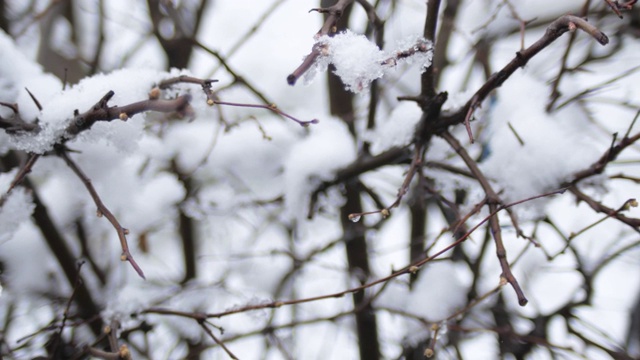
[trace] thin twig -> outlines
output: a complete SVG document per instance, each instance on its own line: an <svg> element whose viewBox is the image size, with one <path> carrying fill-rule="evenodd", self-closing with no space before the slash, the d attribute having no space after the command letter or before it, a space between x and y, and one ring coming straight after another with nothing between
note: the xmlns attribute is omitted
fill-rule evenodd
<svg viewBox="0 0 640 360"><path fill-rule="evenodd" d="M63 148L58 153L59 155L71 169L81 180L89 192L97 207L97 213L99 217L103 216L106 217L115 229L119 238L122 250L121 261L128 261L141 278L145 279L145 276L142 270L136 262L130 252L126 236L129 231L120 224L116 218L104 204L92 184L91 181L72 159L71 159Z"/></svg>

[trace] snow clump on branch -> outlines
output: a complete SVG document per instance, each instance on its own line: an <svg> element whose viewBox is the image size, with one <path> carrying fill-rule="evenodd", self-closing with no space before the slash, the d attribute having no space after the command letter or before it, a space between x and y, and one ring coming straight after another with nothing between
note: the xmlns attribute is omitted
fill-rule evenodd
<svg viewBox="0 0 640 360"><path fill-rule="evenodd" d="M347 30L334 36L322 36L317 39L316 46L320 54L311 70L306 73L304 82L309 83L314 79L316 73L323 71L332 63L335 67L335 74L341 78L347 90L358 93L368 88L371 82L382 77L388 72L399 64L405 62L409 64L419 64L423 72L431 65L433 54L433 47L431 42L419 36L413 36L399 43L395 50L390 52L380 50L377 45L373 43L363 35L356 34Z"/></svg>

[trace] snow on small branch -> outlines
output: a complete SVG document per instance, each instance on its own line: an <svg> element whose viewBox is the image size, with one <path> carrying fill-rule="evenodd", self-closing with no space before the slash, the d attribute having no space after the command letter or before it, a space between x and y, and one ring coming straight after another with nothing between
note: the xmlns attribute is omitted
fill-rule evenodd
<svg viewBox="0 0 640 360"><path fill-rule="evenodd" d="M347 7L352 4L354 0L339 0L337 3L330 7L326 8L315 8L310 10L309 12L315 11L321 13L327 14L326 20L321 28L315 36L317 38L335 33L335 29L338 22ZM299 78L305 74L308 70L312 68L317 59L320 55L320 50L314 43L314 45L310 54L306 56L301 65L291 74L287 78L287 83L290 85L294 85Z"/></svg>
<svg viewBox="0 0 640 360"><path fill-rule="evenodd" d="M307 82L311 81L317 72L323 71L332 63L335 67L335 74L339 76L348 90L358 93L369 87L371 82L383 76L402 62L419 64L423 71L431 65L433 50L432 42L420 37L413 37L399 45L397 49L391 52L382 51L373 43L363 35L358 35L348 30L334 36L322 36L318 38L314 48L318 53L312 64L304 69L304 77ZM295 76L303 76L302 72Z"/></svg>

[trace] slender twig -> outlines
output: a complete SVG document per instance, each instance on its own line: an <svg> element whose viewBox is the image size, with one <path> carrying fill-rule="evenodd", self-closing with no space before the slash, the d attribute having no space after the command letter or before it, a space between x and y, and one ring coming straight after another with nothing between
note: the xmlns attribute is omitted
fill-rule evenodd
<svg viewBox="0 0 640 360"><path fill-rule="evenodd" d="M61 323L57 334L54 338L55 343L52 348L51 355L56 356L57 350L59 346L66 323L69 316L71 305L76 295L78 287L83 286L82 279L79 274L82 266L84 265L84 261L80 261L77 265L77 275L76 280L74 284L72 293L67 302Z"/></svg>
<svg viewBox="0 0 640 360"><path fill-rule="evenodd" d="M71 169L81 180L89 192L97 207L97 213L99 217L103 216L106 217L115 229L119 238L122 250L121 261L128 261L141 278L146 278L142 270L136 262L130 252L126 236L129 231L120 224L117 219L104 204L92 184L90 179L88 177L68 155L65 149L61 149L58 153L59 155Z"/></svg>
<svg viewBox="0 0 640 360"><path fill-rule="evenodd" d="M39 154L30 154L28 159L24 165L16 175L12 181L6 193L9 194L17 185L21 183L24 179L31 171L36 162L40 156Z"/></svg>
<svg viewBox="0 0 640 360"><path fill-rule="evenodd" d="M439 135L449 143L452 148L458 153L468 167L471 173L473 173L483 189L487 197L487 204L491 213L495 213L501 203L501 200L487 179L479 168L477 164L470 156L455 137L446 131ZM510 283L516 293L520 305L525 307L528 301L517 280L511 271L502 239L501 227L497 216L493 216L489 218L489 223L496 246L496 253L503 272L502 276Z"/></svg>
<svg viewBox="0 0 640 360"><path fill-rule="evenodd" d="M231 359L238 360L239 358L231 352L225 344L213 334L213 333L206 325L209 323L205 321L199 321L200 326L204 329L204 330L214 341L217 344L224 350Z"/></svg>
<svg viewBox="0 0 640 360"><path fill-rule="evenodd" d="M274 104L263 105L261 104L249 104L220 101L212 89L212 83L216 82L219 80L209 79L201 79L183 75L178 77L164 80L157 86L161 89L167 88L177 83L190 83L200 85L207 97L207 103L210 105L222 105L238 107L267 109L283 117L290 119L304 127L308 126L312 124L317 124L320 120L314 119L307 121L300 120L288 114L281 110Z"/></svg>
<svg viewBox="0 0 640 360"><path fill-rule="evenodd" d="M180 316L192 318L200 317L213 318L218 318L250 311L265 309L276 309L284 306L295 305L335 298L343 297L349 294L359 292L372 287L383 284L399 276L412 273L418 271L420 267L444 254L468 239L470 235L496 215L502 210L506 210L514 206L538 199L564 193L565 189L562 189L538 195L511 203L497 206L497 208L459 238L433 255L427 256L396 271L387 276L343 291L307 298L292 300L281 300L253 305L249 305L242 307L235 307L232 309L216 313L199 313L187 312L159 307L154 307L148 308L140 312L142 314L164 314Z"/></svg>

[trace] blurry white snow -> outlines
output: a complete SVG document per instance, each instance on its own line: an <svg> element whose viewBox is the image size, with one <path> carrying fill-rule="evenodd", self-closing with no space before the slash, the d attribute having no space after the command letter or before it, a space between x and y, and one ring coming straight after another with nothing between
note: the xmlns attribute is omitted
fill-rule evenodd
<svg viewBox="0 0 640 360"><path fill-rule="evenodd" d="M24 188L20 187L13 189L10 194L5 194L19 169L15 169L6 173L0 173L0 193L4 197L6 196L4 203L0 204L0 230L0 245L10 239L21 223L29 219L35 207L32 201L32 197Z"/></svg>
<svg viewBox="0 0 640 360"><path fill-rule="evenodd" d="M419 270L417 279L414 283L412 289L395 282L390 283L387 289L377 301L375 305L404 311L430 322L441 322L451 316L458 310L464 307L467 301L467 288L471 281L470 270L462 264L436 261L425 265ZM414 321L408 321L406 335L408 341L413 343L425 338L427 334L422 324L418 324Z"/></svg>
<svg viewBox="0 0 640 360"><path fill-rule="evenodd" d="M287 212L287 217L293 219L300 219L305 218L308 211L309 197L311 192L322 182L334 178L334 172L352 162L356 157L356 149L354 141L343 121L333 118L326 118L318 125L312 127L312 131L292 147L289 155L284 162L285 166L284 178L285 182L285 208Z"/></svg>
<svg viewBox="0 0 640 360"><path fill-rule="evenodd" d="M401 102L397 105L389 116L374 129L372 133L368 134L368 138L371 143L371 151L374 156L394 147L402 147L408 145L411 141L414 135L416 126L422 116L422 112L419 106L412 102Z"/></svg>
<svg viewBox="0 0 640 360"><path fill-rule="evenodd" d="M545 112L548 89L546 84L521 71L515 73L498 91L497 100L490 113L489 134L489 156L480 166L490 179L496 181L504 192L502 197L509 202L523 199L557 189L577 171L585 168L598 159L600 152L590 140L589 129L593 127L582 110L574 106L569 106L558 112L549 114ZM510 127L509 123L521 139L522 145ZM533 203L529 203L527 207L532 208Z"/></svg>
<svg viewBox="0 0 640 360"><path fill-rule="evenodd" d="M382 77L385 73L394 68L401 62L418 63L423 71L430 66L433 54L430 41L415 36L402 42L394 51L388 52L380 50L377 45L365 37L347 30L332 37L323 36L318 39L316 44L320 49L321 54L311 69L305 75L305 82L309 83L315 76L317 72L324 71L330 63L335 66L335 74L340 77L348 90L358 93L368 88L372 81ZM416 53L407 57L396 58L399 53L410 49Z"/></svg>

